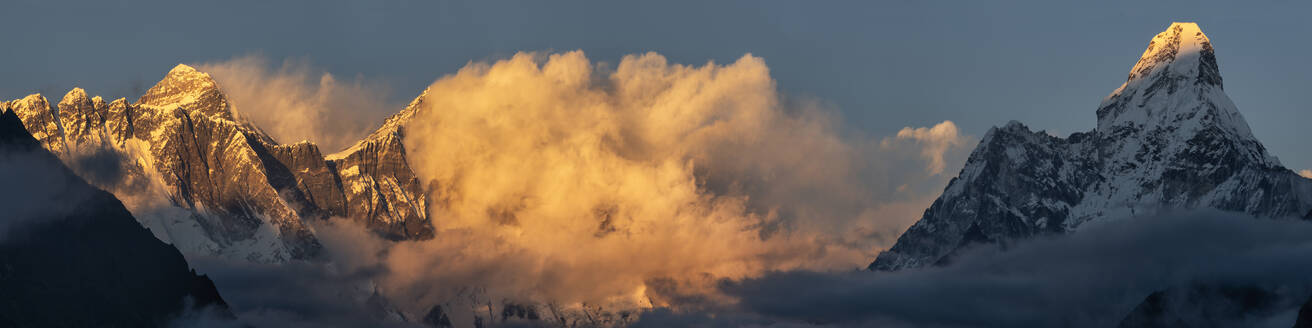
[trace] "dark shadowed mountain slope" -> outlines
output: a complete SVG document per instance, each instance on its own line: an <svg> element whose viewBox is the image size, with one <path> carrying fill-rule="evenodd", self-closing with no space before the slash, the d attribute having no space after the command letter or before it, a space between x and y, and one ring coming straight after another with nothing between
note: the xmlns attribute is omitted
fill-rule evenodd
<svg viewBox="0 0 1312 328"><path fill-rule="evenodd" d="M203 309L222 316L231 316L210 279L195 274L178 250L160 241L138 223L121 203L109 193L92 187L67 168L24 129L19 117L6 109L0 117L0 206L0 223L0 327L138 327L161 326L186 311Z"/></svg>
<svg viewBox="0 0 1312 328"><path fill-rule="evenodd" d="M1312 298L1309 298L1302 306L1299 310L1297 318L1293 328L1312 328Z"/></svg>

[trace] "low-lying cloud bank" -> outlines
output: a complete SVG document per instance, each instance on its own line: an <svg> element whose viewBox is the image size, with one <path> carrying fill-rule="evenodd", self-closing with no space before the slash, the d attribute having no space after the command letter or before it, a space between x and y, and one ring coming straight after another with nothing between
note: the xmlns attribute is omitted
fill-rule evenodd
<svg viewBox="0 0 1312 328"><path fill-rule="evenodd" d="M1274 292L1284 310L1261 317L1237 318L1239 327L1266 324L1291 327L1298 307L1312 291L1312 225L1305 221L1259 219L1240 214L1201 211L1176 213L1095 223L1073 234L1017 243L1006 248L982 247L966 251L950 266L898 272L827 273L807 271L773 272L758 278L722 282L718 288L741 303L712 312L659 312L644 317L642 325L656 326L701 320L716 325L747 318L766 325L810 324L843 326L972 327L1064 326L1077 327L1113 327L1151 292L1197 284L1217 286L1254 286Z"/></svg>
<svg viewBox="0 0 1312 328"><path fill-rule="evenodd" d="M375 283L387 276L387 268L381 265L386 241L373 235L362 225L340 218L334 218L324 222L314 222L314 228L333 261L328 263L299 261L284 263L257 263L239 259L194 255L187 257L192 266L212 279L237 317L237 321L209 316L204 313L189 313L174 321L171 326L185 327L422 327L401 315Z"/></svg>

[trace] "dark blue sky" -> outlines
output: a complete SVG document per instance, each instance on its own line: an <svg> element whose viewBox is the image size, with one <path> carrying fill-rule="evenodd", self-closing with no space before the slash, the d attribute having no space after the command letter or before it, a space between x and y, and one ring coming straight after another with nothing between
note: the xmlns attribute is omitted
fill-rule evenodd
<svg viewBox="0 0 1312 328"><path fill-rule="evenodd" d="M299 59L339 76L359 76L389 84L397 103L407 100L436 78L455 71L469 61L503 58L522 50L584 50L592 60L615 62L624 54L655 51L681 63L729 62L749 52L765 59L785 95L818 98L841 110L849 128L876 136L893 134L903 126L925 126L945 120L955 121L967 133L980 136L990 127L1014 119L1035 128L1067 133L1092 129L1099 100L1121 84L1151 37L1175 21L1197 21L1215 45L1227 91L1262 141L1292 169L1312 168L1312 155L1305 141L1312 140L1312 111L1303 97L1312 86L1311 29L1305 21L1312 4L1296 1L1261 2L1017 1L1002 5L974 1L794 2L721 1L575 2L280 1L78 1L11 0L0 6L0 98L13 99L39 90L56 99L74 85L108 97L136 97L175 64L219 61L254 53L274 60Z"/></svg>

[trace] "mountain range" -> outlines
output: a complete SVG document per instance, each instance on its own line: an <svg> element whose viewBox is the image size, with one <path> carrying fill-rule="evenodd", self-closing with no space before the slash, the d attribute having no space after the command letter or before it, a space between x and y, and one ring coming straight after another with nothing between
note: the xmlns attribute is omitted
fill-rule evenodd
<svg viewBox="0 0 1312 328"><path fill-rule="evenodd" d="M163 266L165 285L148 287L106 280L80 271L67 279L115 284L115 288L142 288L165 294L151 299L171 300L189 294L197 305L224 305L209 280L186 271L184 258L157 241L171 244L183 253L267 263L325 259L324 249L312 226L318 220L342 219L360 222L376 234L390 240L425 240L436 236L429 213L430 184L419 179L407 160L406 126L425 108L427 90L370 134L344 150L326 155L312 142L282 143L241 117L211 75L180 64L133 103L124 98L107 102L75 87L53 105L40 94L0 103L0 132L27 151L43 147L43 160L72 172L61 179L86 179L78 188L96 191L88 208L114 220L90 221L113 227L59 227L80 233L60 238L84 238L106 244L104 251L78 249L75 256L80 261L113 267L121 248L139 244L163 263L143 263L141 267ZM866 268L873 271L896 271L948 265L965 249L982 245L1006 245L1038 237L1072 234L1091 223L1132 219L1180 209L1216 209L1272 219L1312 220L1312 181L1286 168L1264 148L1225 91L1212 43L1195 23L1175 23L1152 39L1125 81L1096 107L1097 128L1061 138L1014 121L987 131L959 174L915 223ZM1265 291L1247 286L1179 286L1151 294L1125 320L1127 326L1180 323L1166 320L1170 298L1218 298L1258 309ZM71 252L52 240L26 239L0 242L0 254L9 264L37 260L14 247L50 247L49 252ZM438 304L417 320L433 326L451 326L457 308L484 304ZM55 319L55 314L25 314L17 303L0 303L0 323ZM535 321L545 317L533 305L501 305L500 321L516 319ZM131 324L160 319L160 313L177 314L180 308L151 303L149 315L122 319ZM0 270L0 287L36 279ZM27 299L56 289L21 289ZM496 321L489 302L485 320ZM147 230L159 241L141 240ZM483 322L481 311L468 321ZM124 225L130 217L141 225Z"/></svg>
<svg viewBox="0 0 1312 328"><path fill-rule="evenodd" d="M95 156L116 160L115 177L112 181L93 181L123 199L142 199L144 204L129 203L129 209L162 240L172 243L185 253L222 256L261 262L282 262L293 259L314 259L321 256L322 246L307 224L309 220L337 217L358 220L383 237L395 240L431 238L434 233L427 214L427 195L407 162L403 141L405 124L424 100L422 95L374 132L345 151L325 156L315 144L305 141L282 145L257 127L240 120L211 76L186 65L178 65L133 104L122 98L107 103L99 97L88 97L84 90L74 87L53 108L40 93L0 104L0 109L14 110L43 147L56 154L82 175L95 175L94 169L80 170L82 159ZM163 205L152 200L167 199Z"/></svg>

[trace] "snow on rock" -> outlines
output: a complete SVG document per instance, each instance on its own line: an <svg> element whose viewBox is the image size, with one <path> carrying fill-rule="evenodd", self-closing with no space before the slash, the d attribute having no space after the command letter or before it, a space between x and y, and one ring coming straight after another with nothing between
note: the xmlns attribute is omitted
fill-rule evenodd
<svg viewBox="0 0 1312 328"><path fill-rule="evenodd" d="M104 127L108 108L100 97L89 98L84 90L80 88L73 88L58 104L57 117L62 129L66 146L73 147L84 144L96 146L100 145L106 138Z"/></svg>
<svg viewBox="0 0 1312 328"><path fill-rule="evenodd" d="M404 143L405 127L416 114L425 108L424 102L428 95L427 89L403 109L385 120L381 127L346 150L327 156L326 160L339 170L341 184L345 187L346 211L354 217L365 217L367 226L390 239L417 239L432 238L433 232L427 209L427 197L423 185L409 165Z"/></svg>
<svg viewBox="0 0 1312 328"><path fill-rule="evenodd" d="M406 162L403 140L405 124L421 106L423 94L367 138L346 151L326 158L312 142L281 145L254 126L234 117L227 98L210 75L180 63L135 103L120 99L108 103L78 87L68 92L54 108L39 94L0 104L2 108L12 108L40 143L79 171L78 163L93 155L96 162L114 162L122 170L116 179L97 182L98 186L115 194L156 237L174 245L187 254L214 255L261 262L279 262L294 259L315 259L321 252L321 245L306 221L342 217L361 221L381 235L393 239L421 239L433 237L424 190ZM88 169L77 172L81 175L95 174ZM353 168L348 172L339 172L339 168Z"/></svg>
<svg viewBox="0 0 1312 328"><path fill-rule="evenodd" d="M29 132L44 147L58 154L65 149L62 129L57 115L50 107L48 100L40 94L32 94L23 98L7 102L6 106L18 115Z"/></svg>
<svg viewBox="0 0 1312 328"><path fill-rule="evenodd" d="M167 110L175 108L183 108L191 112L196 112L214 118L232 120L233 116L228 106L226 97L220 92L217 84L209 74L200 72L185 64L179 64L168 73L165 78L152 87L139 99L138 104L145 106L157 107L162 110Z"/></svg>
<svg viewBox="0 0 1312 328"><path fill-rule="evenodd" d="M1090 221L1139 216L1170 208L1210 208L1274 218L1294 217L1312 219L1312 180L1302 178L1282 166L1253 135L1242 115L1224 92L1212 44L1195 23L1175 23L1153 38L1123 84L1098 106L1096 130L1060 138L1036 132L1015 121L988 131L959 174L918 221L868 267L873 270L895 270L947 263L957 250L978 243L1001 243L1040 235L1070 233Z"/></svg>

